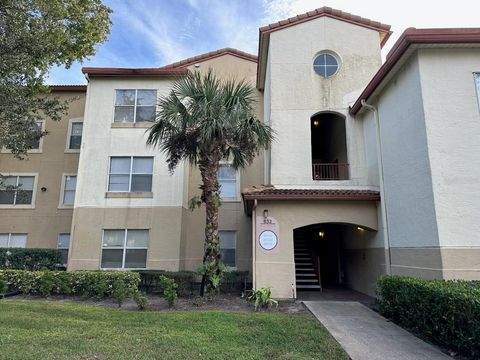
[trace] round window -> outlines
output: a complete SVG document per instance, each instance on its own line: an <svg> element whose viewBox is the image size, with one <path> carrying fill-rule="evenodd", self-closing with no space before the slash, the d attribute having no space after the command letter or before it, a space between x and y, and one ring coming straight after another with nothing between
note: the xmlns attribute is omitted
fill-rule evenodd
<svg viewBox="0 0 480 360"><path fill-rule="evenodd" d="M323 77L327 78L332 76L336 74L339 68L339 62L336 57L328 53L324 53L317 56L314 61L313 67L316 73Z"/></svg>

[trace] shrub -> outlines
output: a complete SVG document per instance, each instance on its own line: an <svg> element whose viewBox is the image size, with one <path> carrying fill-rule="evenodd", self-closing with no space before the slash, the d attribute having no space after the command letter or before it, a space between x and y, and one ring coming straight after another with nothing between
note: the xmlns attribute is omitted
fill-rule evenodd
<svg viewBox="0 0 480 360"><path fill-rule="evenodd" d="M61 252L55 249L37 249L31 248L27 249L23 248L0 248L0 269L19 269L32 271L46 269L54 270L59 268L62 263L62 256Z"/></svg>
<svg viewBox="0 0 480 360"><path fill-rule="evenodd" d="M171 307L176 304L177 298L177 285L173 279L168 278L164 275L160 275L159 279L161 287L162 287L163 291L164 298L166 299L170 307Z"/></svg>
<svg viewBox="0 0 480 360"><path fill-rule="evenodd" d="M277 308L278 306L278 302L271 297L271 290L269 287L265 287L257 290L251 290L249 294L246 299L246 300L250 302L254 302L255 311L257 311L259 307L263 307L270 308L274 304Z"/></svg>
<svg viewBox="0 0 480 360"><path fill-rule="evenodd" d="M379 297L380 312L395 322L405 327L409 328L426 336L438 344L476 359L480 357L480 282L476 281L436 280L428 280L397 276L384 276L377 282L377 289Z"/></svg>
<svg viewBox="0 0 480 360"><path fill-rule="evenodd" d="M141 270L137 272L140 274L140 288L144 290L148 293L153 293L164 292L160 282L160 277L164 276L171 279L176 283L177 287L176 291L179 296L190 296L195 290L195 286L199 278L195 272L187 271L172 272L159 270Z"/></svg>
<svg viewBox="0 0 480 360"><path fill-rule="evenodd" d="M47 296L56 294L61 295L76 295L88 298L102 299L107 298L114 298L120 306L127 298L139 299L142 303L137 305L145 307L145 300L135 293L139 292L138 287L140 280L139 274L133 272L81 271L69 272L44 270L40 271L10 270L0 270L0 280L5 279L8 289L18 289L25 295L29 294Z"/></svg>
<svg viewBox="0 0 480 360"><path fill-rule="evenodd" d="M145 309L148 304L148 300L146 296L139 290L138 290L133 294L133 298L137 305L140 311L141 310L145 310Z"/></svg>
<svg viewBox="0 0 480 360"><path fill-rule="evenodd" d="M0 299L8 290L8 286L6 277L0 272Z"/></svg>

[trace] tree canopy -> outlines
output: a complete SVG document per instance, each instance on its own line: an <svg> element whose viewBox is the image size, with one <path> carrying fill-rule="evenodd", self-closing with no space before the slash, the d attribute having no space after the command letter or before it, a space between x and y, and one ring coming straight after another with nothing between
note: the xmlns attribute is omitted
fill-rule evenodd
<svg viewBox="0 0 480 360"><path fill-rule="evenodd" d="M25 154L39 138L46 134L36 127L35 121L46 116L57 121L66 110L66 103L47 95L49 91L44 83L50 68L55 65L64 65L68 68L76 61L81 61L95 53L97 44L106 41L111 23L109 16L111 10L99 0L0 0L0 148L7 148L20 157Z"/></svg>

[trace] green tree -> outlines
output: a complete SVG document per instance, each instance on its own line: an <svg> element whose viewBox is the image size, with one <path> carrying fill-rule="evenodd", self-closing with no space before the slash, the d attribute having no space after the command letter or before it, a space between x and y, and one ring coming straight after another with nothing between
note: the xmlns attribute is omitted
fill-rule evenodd
<svg viewBox="0 0 480 360"><path fill-rule="evenodd" d="M218 231L218 216L220 203L220 188L217 178L220 160L231 159L234 168L241 168L251 163L261 148L268 147L273 137L272 130L256 118L254 109L255 97L255 88L244 81L222 80L218 79L211 69L203 76L198 72L193 73L179 79L174 83L170 94L159 99L159 110L155 124L150 128L147 143L156 146L167 155L167 163L172 172L183 159L198 167L202 179L200 198L191 200L198 205L204 204L206 209L205 241L203 263L200 272L203 276L200 294L217 290L221 280L223 267L221 259Z"/></svg>
<svg viewBox="0 0 480 360"><path fill-rule="evenodd" d="M111 23L109 16L111 10L99 0L0 0L0 146L10 149L20 159L46 133L37 128L35 120L46 117L58 121L66 110L67 102L48 96L49 90L44 81L51 67L55 65L64 65L68 68L76 61L80 61L94 54L96 44L106 41Z"/></svg>

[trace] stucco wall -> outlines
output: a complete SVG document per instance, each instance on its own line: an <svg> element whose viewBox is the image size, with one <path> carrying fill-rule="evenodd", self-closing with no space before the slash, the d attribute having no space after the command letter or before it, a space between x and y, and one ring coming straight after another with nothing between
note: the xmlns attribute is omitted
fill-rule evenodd
<svg viewBox="0 0 480 360"><path fill-rule="evenodd" d="M384 174L385 194L382 200L386 202L390 247L415 247L438 246L438 240L431 174L427 143L423 108L422 91L417 57L413 56L390 82L377 102L380 121L380 132L382 139L382 150Z"/></svg>
<svg viewBox="0 0 480 360"><path fill-rule="evenodd" d="M348 116L348 104L344 99L347 94L366 85L381 64L379 34L375 31L326 17L323 17L270 33L270 38L265 90L270 96L270 103L265 98L265 107L270 109L270 123L277 133L277 139L272 146L271 165L271 183L280 187L299 186L333 187L337 186L370 186L363 150L363 133L362 124L351 120ZM348 158L351 177L351 181L321 182L312 180L310 134L310 117L316 113L327 110L334 111L347 117L346 124ZM325 79L315 73L312 65L315 57L321 50L329 50L335 52L341 60L341 68L335 76Z"/></svg>
<svg viewBox="0 0 480 360"><path fill-rule="evenodd" d="M0 153L0 173L4 175L9 174L18 174L25 173L38 175L34 190L34 208L28 209L23 209L12 207L4 207L0 209L0 233L27 233L27 248L56 248L58 243L58 234L63 233L70 233L72 214L72 209L59 207L61 200L61 194L63 174L73 174L77 173L78 160L79 154L66 151L69 138L68 133L70 119L82 120L84 112L85 92L53 92L51 96L58 96L61 100L74 99L69 105L68 111L58 123L49 119L45 120L45 129L50 133L41 140L41 152L31 152L26 160L18 160L11 154L7 152ZM45 192L40 191L42 187L47 188Z"/></svg>
<svg viewBox="0 0 480 360"><path fill-rule="evenodd" d="M437 217L439 242L442 247L480 247L480 174L480 115L472 72L480 70L480 49L424 49L419 51L419 62L422 90L425 112L426 134L428 140L429 156L432 178L436 217Z"/></svg>

